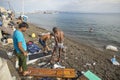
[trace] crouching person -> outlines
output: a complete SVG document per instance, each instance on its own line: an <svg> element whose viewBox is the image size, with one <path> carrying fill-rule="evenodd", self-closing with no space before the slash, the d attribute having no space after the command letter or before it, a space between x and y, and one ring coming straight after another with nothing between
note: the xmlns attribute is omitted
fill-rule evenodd
<svg viewBox="0 0 120 80"><path fill-rule="evenodd" d="M51 39L53 35L54 37L54 34L52 33L48 34L47 34L40 36L39 37L39 42L43 47L43 52L47 53L46 52L46 51L50 51L51 50L48 46L47 41Z"/></svg>
<svg viewBox="0 0 120 80"><path fill-rule="evenodd" d="M29 74L30 72L31 71L27 71L27 66L26 62L27 54L27 49L26 42L24 37L23 32L25 32L29 26L28 25L27 23L23 22L19 24L18 29L14 31L13 35L13 39L15 52L18 58L19 62L19 72L21 72L24 76Z"/></svg>

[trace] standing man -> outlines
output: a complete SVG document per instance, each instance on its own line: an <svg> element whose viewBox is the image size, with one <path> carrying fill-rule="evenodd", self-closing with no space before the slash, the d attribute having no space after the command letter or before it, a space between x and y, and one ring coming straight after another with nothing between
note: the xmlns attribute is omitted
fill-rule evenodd
<svg viewBox="0 0 120 80"><path fill-rule="evenodd" d="M58 48L59 52L58 50L59 53L58 60L59 63L61 56L61 52L63 51L64 47L63 43L64 39L64 35L63 31L62 31L56 27L53 28L53 29L55 41L55 46L53 51L53 55L51 56L53 56Z"/></svg>
<svg viewBox="0 0 120 80"><path fill-rule="evenodd" d="M14 31L13 38L15 52L18 58L19 62L19 72L22 72L24 76L29 74L31 72L27 71L26 57L27 59L27 49L26 42L24 37L23 32L25 32L29 26L28 25L27 23L23 22L21 24L20 22L18 29Z"/></svg>

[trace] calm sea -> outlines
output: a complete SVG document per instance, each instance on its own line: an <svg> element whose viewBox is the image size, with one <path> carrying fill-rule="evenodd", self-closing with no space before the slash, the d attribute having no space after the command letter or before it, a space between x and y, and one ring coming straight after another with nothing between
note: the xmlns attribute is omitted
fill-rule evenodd
<svg viewBox="0 0 120 80"><path fill-rule="evenodd" d="M29 22L33 23L39 26L49 30L52 30L53 27L58 27L62 29L66 34L66 35L79 42L86 42L84 43L89 44L95 46L102 47L109 44L114 45L120 47L120 14L105 14L85 13L66 13L50 14L44 14L36 13L34 14L27 14L27 15L29 18ZM93 30L94 31L90 32L89 31L91 27Z"/></svg>

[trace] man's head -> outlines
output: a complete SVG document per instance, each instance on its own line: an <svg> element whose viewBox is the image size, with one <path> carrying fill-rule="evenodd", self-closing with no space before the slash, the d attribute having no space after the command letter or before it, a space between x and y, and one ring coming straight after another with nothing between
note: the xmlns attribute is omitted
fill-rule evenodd
<svg viewBox="0 0 120 80"><path fill-rule="evenodd" d="M26 28L29 28L29 25L27 23L23 22L19 24L19 29L23 32L24 32L28 29Z"/></svg>
<svg viewBox="0 0 120 80"><path fill-rule="evenodd" d="M55 34L58 30L58 28L56 27L55 28L54 26L53 31Z"/></svg>

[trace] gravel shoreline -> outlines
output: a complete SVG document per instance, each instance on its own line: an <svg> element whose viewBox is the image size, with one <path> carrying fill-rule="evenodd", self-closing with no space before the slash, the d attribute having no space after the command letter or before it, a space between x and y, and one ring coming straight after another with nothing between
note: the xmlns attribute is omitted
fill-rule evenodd
<svg viewBox="0 0 120 80"><path fill-rule="evenodd" d="M102 51L91 46L89 46L84 43L79 43L75 41L70 39L71 38L66 37L65 39L65 43L64 43L67 48L67 52L62 54L65 55L66 53L66 60L65 57L63 57L64 63L62 64L68 68L73 68L80 71L85 71L89 70L96 74L98 76L103 80L120 80L120 66L114 66L110 61L110 60L113 56L114 54L115 56L116 52L109 51L104 49ZM38 37L34 38L32 38L29 36L33 33L36 33L34 34L39 35L41 33L45 33L50 32L33 24L29 23L30 28L24 33L26 41L33 41L41 47L38 42ZM10 49L6 49L9 47L4 47L4 50L1 47L0 51L9 50ZM120 62L120 56L118 56L116 57L118 62ZM12 45L8 48L13 49L13 46ZM87 65L87 64L91 64L92 65ZM0 58L2 55L1 53ZM10 61L9 59L6 60ZM96 63L95 64L95 65L92 64ZM8 64L9 66L11 65L9 64ZM13 72L15 71L14 69Z"/></svg>

